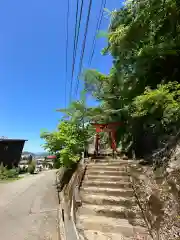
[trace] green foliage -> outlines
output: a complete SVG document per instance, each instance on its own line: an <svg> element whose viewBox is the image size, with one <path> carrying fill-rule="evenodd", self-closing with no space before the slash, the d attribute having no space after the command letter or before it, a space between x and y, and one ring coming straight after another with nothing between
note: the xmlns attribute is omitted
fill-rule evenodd
<svg viewBox="0 0 180 240"><path fill-rule="evenodd" d="M13 179L18 178L19 173L18 168L14 168L14 167L11 169L7 169L7 167L4 167L2 163L1 162L0 169L0 180L2 180Z"/></svg>
<svg viewBox="0 0 180 240"><path fill-rule="evenodd" d="M68 167L70 167L73 163L78 161L80 157L80 155L83 150L84 142L86 138L86 130L77 125L73 122L69 121L60 121L56 132L51 133L53 140L53 142L50 137L46 138L42 135L46 142L44 146L44 148L50 151L58 156L62 165ZM56 149L53 152L52 149Z"/></svg>
<svg viewBox="0 0 180 240"><path fill-rule="evenodd" d="M35 161L32 161L28 166L28 173L33 174L34 174L36 166L36 165Z"/></svg>
<svg viewBox="0 0 180 240"><path fill-rule="evenodd" d="M85 102L85 95L83 92L79 101L73 102L70 105L68 109L63 109L57 110L64 113L64 116L58 125L56 131L50 132L52 133L46 132L42 133L41 136L45 141L44 148L53 154L57 156L58 161L56 161L56 167L61 166L71 167L75 163L80 159L81 153L84 149L89 136L88 131L88 126L90 112L91 110L86 107Z"/></svg>
<svg viewBox="0 0 180 240"><path fill-rule="evenodd" d="M163 85L159 85L156 90L146 89L144 93L144 94L141 95L136 97L133 103L134 108L133 111L132 116L135 117L148 117L155 118L161 121L162 124L165 125L177 123L180 119L180 85L176 82L170 82L170 83Z"/></svg>
<svg viewBox="0 0 180 240"><path fill-rule="evenodd" d="M59 158L55 158L57 159L53 160L53 168L58 169L61 167L61 161L60 163Z"/></svg>

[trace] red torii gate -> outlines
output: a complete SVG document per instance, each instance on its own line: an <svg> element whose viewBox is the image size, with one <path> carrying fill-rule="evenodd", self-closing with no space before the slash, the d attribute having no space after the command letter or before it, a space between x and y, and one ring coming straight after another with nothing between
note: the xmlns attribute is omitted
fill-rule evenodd
<svg viewBox="0 0 180 240"><path fill-rule="evenodd" d="M95 146L95 150L96 154L98 154L99 146L100 135L98 134L101 132L109 132L109 136L111 140L111 146L112 150L117 152L116 135L116 133L117 127L121 125L121 123L119 122L114 122L110 123L102 124L96 123L92 123L90 124L96 128L96 135Z"/></svg>

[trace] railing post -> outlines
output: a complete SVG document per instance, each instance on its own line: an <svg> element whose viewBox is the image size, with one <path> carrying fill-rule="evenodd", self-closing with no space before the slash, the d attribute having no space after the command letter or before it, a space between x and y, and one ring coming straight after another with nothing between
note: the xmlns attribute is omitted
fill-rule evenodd
<svg viewBox="0 0 180 240"><path fill-rule="evenodd" d="M132 156L133 160L136 160L136 157L134 149L132 151Z"/></svg>
<svg viewBox="0 0 180 240"><path fill-rule="evenodd" d="M82 162L83 166L85 162L84 156L84 152L82 152Z"/></svg>

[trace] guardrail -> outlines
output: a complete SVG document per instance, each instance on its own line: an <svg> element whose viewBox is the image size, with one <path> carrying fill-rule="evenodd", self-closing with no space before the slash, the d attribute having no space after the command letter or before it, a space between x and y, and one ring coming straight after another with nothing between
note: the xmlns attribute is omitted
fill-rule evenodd
<svg viewBox="0 0 180 240"><path fill-rule="evenodd" d="M76 215L77 207L81 205L81 201L79 193L79 189L86 170L86 162L83 156L82 158L78 164L77 168L70 180L68 184L64 186L61 190L59 194L60 204L59 218L60 222L60 228L61 240L80 240L80 237L77 230L76 225ZM62 179L62 175L66 172L66 169L62 169L60 180Z"/></svg>

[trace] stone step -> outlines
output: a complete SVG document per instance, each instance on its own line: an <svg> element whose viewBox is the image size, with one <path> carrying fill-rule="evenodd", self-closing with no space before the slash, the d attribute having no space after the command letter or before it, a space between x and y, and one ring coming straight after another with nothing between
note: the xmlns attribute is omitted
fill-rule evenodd
<svg viewBox="0 0 180 240"><path fill-rule="evenodd" d="M81 240L85 240L83 239L90 240L131 240L140 239L147 240L151 240L153 239L149 236L148 236L147 232L141 233L140 236L137 230L134 230L134 232L132 236L129 236L127 237L120 233L103 232L91 230L86 230L82 231L79 231L84 233L82 235L85 237L79 239Z"/></svg>
<svg viewBox="0 0 180 240"><path fill-rule="evenodd" d="M116 189L101 187L85 187L82 186L81 188L81 192L85 192L91 194L96 193L100 193L109 196L109 195L116 196L129 197L133 197L133 190L131 189L126 189L128 190L120 188Z"/></svg>
<svg viewBox="0 0 180 240"><path fill-rule="evenodd" d="M86 167L87 170L98 171L105 171L103 170L108 171L126 171L126 167L124 165L118 166L111 166L107 165L103 166L95 165L87 165L87 169Z"/></svg>
<svg viewBox="0 0 180 240"><path fill-rule="evenodd" d="M95 159L91 160L91 162L98 163L118 163L124 161L125 162L129 162L129 163L134 161L132 160L126 160L118 158L116 159L109 158L105 158L103 159Z"/></svg>
<svg viewBox="0 0 180 240"><path fill-rule="evenodd" d="M128 176L128 173L125 171L115 171L111 170L110 172L110 170L106 170L106 169L101 170L87 169L86 172L87 176L89 174L101 175L114 176Z"/></svg>
<svg viewBox="0 0 180 240"><path fill-rule="evenodd" d="M120 219L101 216L80 215L79 215L77 223L77 228L80 230L95 231L99 231L103 233L113 234L117 234L118 233L128 238L134 236L136 232L140 233L141 234L147 234L147 230L145 228L138 226L133 226L130 224L129 224L128 220L124 219ZM96 239L99 240L99 239L100 238ZM119 240L121 239L120 237Z"/></svg>
<svg viewBox="0 0 180 240"><path fill-rule="evenodd" d="M129 162L126 160L121 161L123 160L119 161L103 161L99 162L101 161L96 162L98 161L94 162L92 161L87 164L94 165L103 165L118 166L124 166L134 164L131 162Z"/></svg>
<svg viewBox="0 0 180 240"><path fill-rule="evenodd" d="M133 159L132 161L130 160L118 160L116 161L105 161L99 162L101 161L95 162L89 162L88 165L93 166L123 166L135 164L134 163Z"/></svg>
<svg viewBox="0 0 180 240"><path fill-rule="evenodd" d="M98 162L96 163L92 162L88 163L88 166L97 167L107 167L105 166L112 167L118 167L130 165L130 164L132 164L127 161L119 161L117 162Z"/></svg>
<svg viewBox="0 0 180 240"><path fill-rule="evenodd" d="M112 181L104 180L106 181L98 180L90 180L86 179L88 180L84 180L82 186L85 187L100 187L111 188L115 189L119 188L123 188L128 189L126 188L131 188L131 186L130 182L121 180L122 181Z"/></svg>
<svg viewBox="0 0 180 240"><path fill-rule="evenodd" d="M139 220L140 216L136 216L138 215L130 209L127 208L122 206L106 205L99 205L87 204L83 204L83 206L78 209L78 214L81 215L90 215L110 217L115 218L128 219L132 221L133 219L138 218Z"/></svg>
<svg viewBox="0 0 180 240"><path fill-rule="evenodd" d="M89 204L102 205L109 205L122 206L130 208L131 207L134 205L135 205L135 199L131 198L120 197L108 195L104 195L100 193L95 193L91 194L91 195L86 193L82 193L81 195L81 199L83 203Z"/></svg>
<svg viewBox="0 0 180 240"><path fill-rule="evenodd" d="M129 183L129 176L120 176L104 175L100 175L89 173L90 174L85 174L84 180L88 179L89 180L98 180L107 181L105 180L114 181L128 181Z"/></svg>
<svg viewBox="0 0 180 240"><path fill-rule="evenodd" d="M116 233L104 232L89 230L83 230L85 231L80 230L81 235L82 233L83 238L81 240L85 239L88 240L130 240L129 237L127 238L123 236L123 235L119 233L120 234Z"/></svg>

